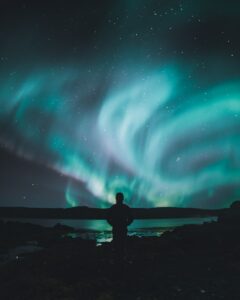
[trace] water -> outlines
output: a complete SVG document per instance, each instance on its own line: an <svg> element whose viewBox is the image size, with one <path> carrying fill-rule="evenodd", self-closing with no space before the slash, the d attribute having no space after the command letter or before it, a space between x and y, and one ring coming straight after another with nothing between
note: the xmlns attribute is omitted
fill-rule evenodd
<svg viewBox="0 0 240 300"><path fill-rule="evenodd" d="M68 234L73 237L80 237L88 239L96 239L97 244L111 241L112 237L111 232L111 226L104 220L88 220L56 219L4 219L14 221L27 222L51 227L59 223L73 227L79 230L78 234L76 232ZM174 229L176 227L181 226L185 224L202 224L205 222L209 222L216 221L218 217L203 217L201 218L183 218L161 219L134 220L132 224L128 228L130 236L135 235L142 237L145 236L161 236L163 232Z"/></svg>

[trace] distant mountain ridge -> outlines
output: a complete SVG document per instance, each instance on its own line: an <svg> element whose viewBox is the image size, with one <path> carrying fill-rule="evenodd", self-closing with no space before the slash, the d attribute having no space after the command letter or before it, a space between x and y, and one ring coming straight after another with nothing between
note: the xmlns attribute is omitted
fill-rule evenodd
<svg viewBox="0 0 240 300"><path fill-rule="evenodd" d="M106 219L108 209L92 208L85 206L78 206L80 207L66 208L39 208L17 207L0 207L0 218L38 218L47 219L45 218L54 219ZM147 219L170 218L182 218L199 217L218 216L227 209L209 209L189 208L167 207L157 207L155 208L132 208L132 212L135 219Z"/></svg>

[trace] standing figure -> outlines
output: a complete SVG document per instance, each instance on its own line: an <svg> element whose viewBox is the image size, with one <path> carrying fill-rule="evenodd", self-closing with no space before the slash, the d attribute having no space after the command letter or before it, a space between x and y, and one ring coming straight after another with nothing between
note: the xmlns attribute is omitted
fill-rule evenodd
<svg viewBox="0 0 240 300"><path fill-rule="evenodd" d="M125 204L123 204L124 197L123 193L119 192L116 195L116 204L115 204L109 209L107 219L108 223L112 226L113 242L114 249L118 255L119 256L123 256L124 254L126 244L127 232L127 226L131 224L133 220L132 212L131 211L130 207Z"/></svg>

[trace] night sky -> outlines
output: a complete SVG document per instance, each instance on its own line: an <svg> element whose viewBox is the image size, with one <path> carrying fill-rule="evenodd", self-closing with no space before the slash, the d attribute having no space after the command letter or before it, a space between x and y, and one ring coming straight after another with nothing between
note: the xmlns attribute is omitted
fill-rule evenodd
<svg viewBox="0 0 240 300"><path fill-rule="evenodd" d="M124 191L128 205L138 207L170 206L214 208L225 207L240 197L240 6L237 1L209 1L205 0L181 1L125 0L113 1L1 1L0 10L0 205L9 206L54 207L69 207L80 205L107 207L113 203L115 191Z"/></svg>

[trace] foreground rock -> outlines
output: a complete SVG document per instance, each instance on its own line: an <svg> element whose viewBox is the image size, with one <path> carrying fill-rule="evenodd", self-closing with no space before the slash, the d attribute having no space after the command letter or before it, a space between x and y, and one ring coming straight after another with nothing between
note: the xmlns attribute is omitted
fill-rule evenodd
<svg viewBox="0 0 240 300"><path fill-rule="evenodd" d="M96 300L125 299L142 299L146 300L161 299L169 300L174 299L194 300L203 299L225 299L229 300L240 299L240 286L239 282L240 274L240 225L222 222L200 225L186 225L166 233L160 238L141 238L133 237L128 240L127 254L124 260L119 262L114 258L110 243L97 248L94 241L88 241L80 239L62 238L53 239L50 243L45 243L44 250L27 255L24 259L12 261L0 267L0 295L2 300L29 299L92 299Z"/></svg>

